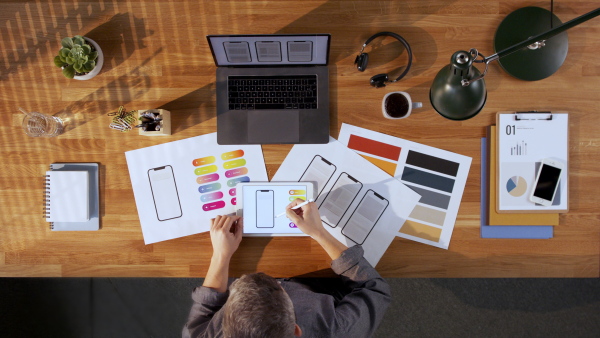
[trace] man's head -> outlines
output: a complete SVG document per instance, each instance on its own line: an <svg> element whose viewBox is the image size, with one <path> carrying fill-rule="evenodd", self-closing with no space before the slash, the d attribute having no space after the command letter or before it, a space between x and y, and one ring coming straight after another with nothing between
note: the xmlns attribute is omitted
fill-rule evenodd
<svg viewBox="0 0 600 338"><path fill-rule="evenodd" d="M224 307L223 330L224 337L292 337L301 335L300 329L295 323L295 315L293 305L290 298L275 279L263 273L247 274L233 282L230 288L230 295Z"/></svg>

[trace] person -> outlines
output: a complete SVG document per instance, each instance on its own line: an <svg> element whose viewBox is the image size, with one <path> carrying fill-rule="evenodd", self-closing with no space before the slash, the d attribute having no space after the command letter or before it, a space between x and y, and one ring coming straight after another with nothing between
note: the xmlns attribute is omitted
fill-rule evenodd
<svg viewBox="0 0 600 338"><path fill-rule="evenodd" d="M228 272L230 260L242 240L243 219L236 216L218 216L211 221L210 235L213 249L213 254L203 285L192 292L193 305L182 333L183 337L290 337L298 336L311 337L369 337L373 335L391 301L389 285L363 257L363 250L360 244L347 248L323 227L316 203L310 203L297 209L290 209L304 201L297 199L286 207L286 215L301 230L319 243L332 260L331 268L340 278L296 278L277 280L263 273L246 274L234 281L228 289Z"/></svg>

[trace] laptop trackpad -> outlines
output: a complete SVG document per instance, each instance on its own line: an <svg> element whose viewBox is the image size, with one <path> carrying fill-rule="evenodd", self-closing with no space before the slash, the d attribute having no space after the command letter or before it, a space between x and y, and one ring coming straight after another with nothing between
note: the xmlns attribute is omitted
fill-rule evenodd
<svg viewBox="0 0 600 338"><path fill-rule="evenodd" d="M300 114L298 110L282 110L260 111L250 111L248 113L248 139L249 143L261 144L276 143L299 143L299 116Z"/></svg>

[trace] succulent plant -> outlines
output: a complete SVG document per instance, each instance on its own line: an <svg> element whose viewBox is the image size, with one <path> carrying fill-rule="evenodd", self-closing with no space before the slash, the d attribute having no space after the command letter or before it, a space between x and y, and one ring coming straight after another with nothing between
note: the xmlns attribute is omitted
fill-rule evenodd
<svg viewBox="0 0 600 338"><path fill-rule="evenodd" d="M54 64L58 67L63 69L62 71L64 76L71 79L76 75L81 75L90 72L96 65L96 60L98 57L98 52L89 44L85 40L82 36L78 35L72 38L68 37L61 40L62 47L57 55L54 59Z"/></svg>

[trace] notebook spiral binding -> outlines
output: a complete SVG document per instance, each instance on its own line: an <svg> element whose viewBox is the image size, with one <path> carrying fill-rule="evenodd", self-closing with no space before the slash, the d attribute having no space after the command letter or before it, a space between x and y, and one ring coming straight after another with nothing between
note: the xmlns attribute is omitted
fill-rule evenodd
<svg viewBox="0 0 600 338"><path fill-rule="evenodd" d="M49 175L45 175L44 184L44 203L43 214L43 218L47 218L46 219L50 217L50 182ZM54 222L49 222L49 226L50 230L53 230L54 226ZM50 166L50 169L52 169L52 166Z"/></svg>

